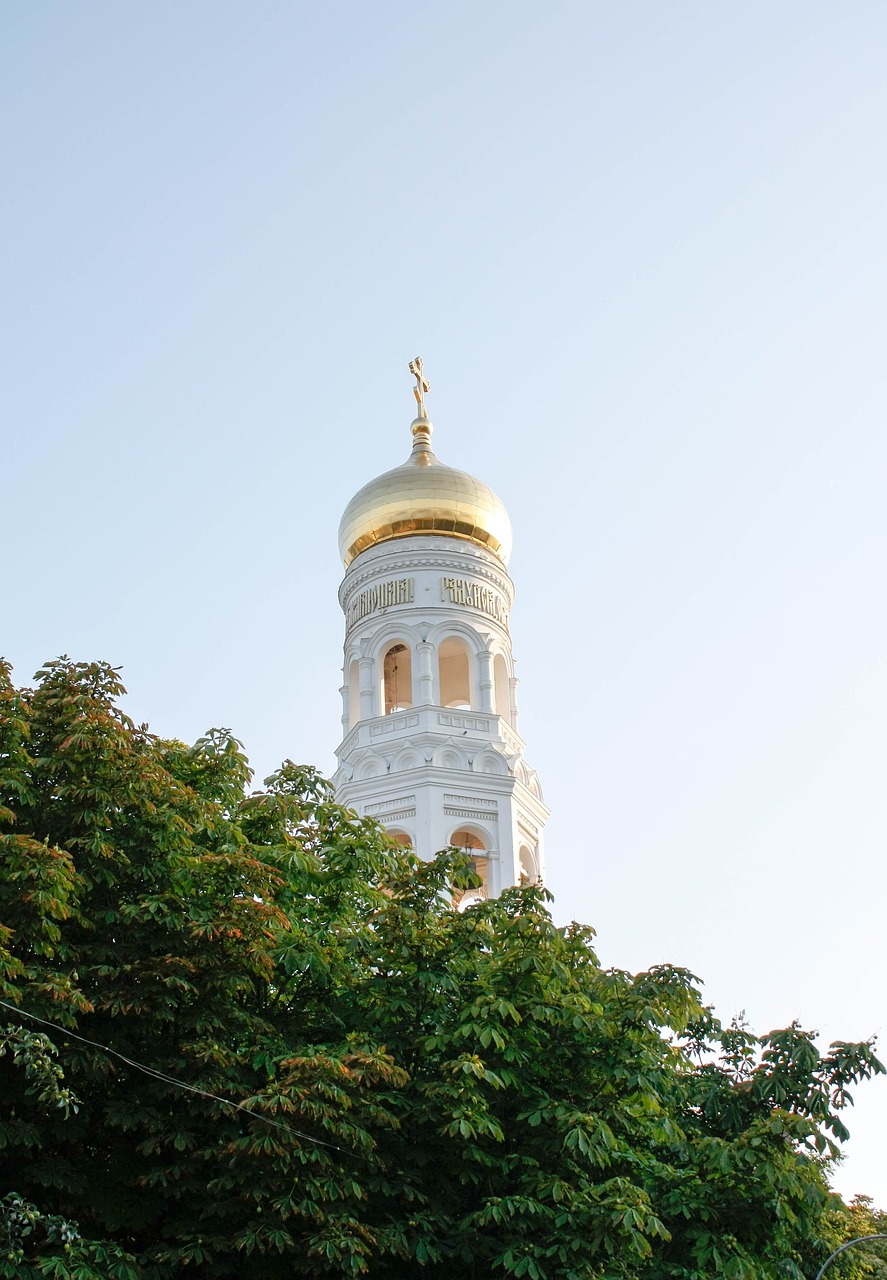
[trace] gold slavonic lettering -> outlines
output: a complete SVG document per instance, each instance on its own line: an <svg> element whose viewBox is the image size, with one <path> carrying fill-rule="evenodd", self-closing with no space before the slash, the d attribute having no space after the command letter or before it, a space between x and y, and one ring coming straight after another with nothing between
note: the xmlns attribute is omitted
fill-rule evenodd
<svg viewBox="0 0 887 1280"><path fill-rule="evenodd" d="M493 618L507 629L508 623L508 613L506 603L499 593L486 585L455 577L441 577L441 601L475 608Z"/></svg>
<svg viewBox="0 0 887 1280"><path fill-rule="evenodd" d="M398 604L408 604L413 602L415 589L414 578L405 578L390 580L370 588L356 596L349 605L347 615L347 623L349 627L376 612Z"/></svg>

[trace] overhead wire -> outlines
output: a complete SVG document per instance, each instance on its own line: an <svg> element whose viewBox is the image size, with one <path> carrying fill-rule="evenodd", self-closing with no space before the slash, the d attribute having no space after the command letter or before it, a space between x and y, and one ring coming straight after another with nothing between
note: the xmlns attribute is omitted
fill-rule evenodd
<svg viewBox="0 0 887 1280"><path fill-rule="evenodd" d="M354 1154L344 1148L300 1131L291 1126L252 1110L243 1104L192 1085L120 1053L109 1046L81 1035L61 1025L40 1017L6 1001L0 1000L0 1006L18 1015L56 1031L67 1037L80 1041L116 1058L132 1068L160 1081L245 1113L259 1122L278 1129L305 1141L348 1155Z"/></svg>

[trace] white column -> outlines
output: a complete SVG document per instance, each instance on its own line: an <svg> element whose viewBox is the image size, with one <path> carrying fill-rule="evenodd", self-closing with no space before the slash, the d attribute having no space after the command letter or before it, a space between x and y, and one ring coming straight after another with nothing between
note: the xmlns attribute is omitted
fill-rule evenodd
<svg viewBox="0 0 887 1280"><path fill-rule="evenodd" d="M485 712L493 712L493 690L492 657L490 651L484 650L478 655L479 677L479 691L480 695L479 710Z"/></svg>
<svg viewBox="0 0 887 1280"><path fill-rule="evenodd" d="M518 679L512 677L509 682L510 690L511 714L511 725L515 732L519 732L519 712L517 694L519 683Z"/></svg>
<svg viewBox="0 0 887 1280"><path fill-rule="evenodd" d="M429 640L424 640L417 643L416 647L418 655L418 676L417 705L430 705L433 701L433 676L432 661L434 646Z"/></svg>
<svg viewBox="0 0 887 1280"><path fill-rule="evenodd" d="M358 660L360 675L360 699L361 719L365 720L373 717L375 713L374 662L371 657L362 657Z"/></svg>
<svg viewBox="0 0 887 1280"><path fill-rule="evenodd" d="M488 895L494 898L499 896L503 889L502 878L501 858L498 851L488 851Z"/></svg>

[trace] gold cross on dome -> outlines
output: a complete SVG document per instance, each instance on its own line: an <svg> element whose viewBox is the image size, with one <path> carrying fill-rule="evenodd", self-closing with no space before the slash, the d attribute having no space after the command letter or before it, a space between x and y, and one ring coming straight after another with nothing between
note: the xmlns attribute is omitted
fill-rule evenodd
<svg viewBox="0 0 887 1280"><path fill-rule="evenodd" d="M413 389L418 406L420 418L426 418L424 397L431 389L430 384L424 374L423 361L421 357L417 357L409 363L409 371L417 379L417 385Z"/></svg>

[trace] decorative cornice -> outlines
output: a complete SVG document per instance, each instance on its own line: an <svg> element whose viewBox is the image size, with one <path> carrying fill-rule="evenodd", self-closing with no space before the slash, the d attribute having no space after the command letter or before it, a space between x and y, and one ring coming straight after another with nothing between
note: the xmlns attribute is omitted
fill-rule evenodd
<svg viewBox="0 0 887 1280"><path fill-rule="evenodd" d="M415 817L417 812L416 807L399 810L386 811L384 814L371 814L366 809L364 816L372 818L375 821L382 823L400 821Z"/></svg>
<svg viewBox="0 0 887 1280"><path fill-rule="evenodd" d="M425 746L434 749L450 741L477 756L488 750L501 757L512 771L523 761L523 741L500 716L481 712L454 712L428 704L409 712L374 718L359 722L348 733L337 748L336 755L340 761L359 759L364 753L384 746L386 750L400 750L408 744L420 749Z"/></svg>
<svg viewBox="0 0 887 1280"><path fill-rule="evenodd" d="M482 811L472 808L444 806L444 812L447 817L459 817L470 820L482 820L493 823L498 822L498 812L488 811Z"/></svg>
<svg viewBox="0 0 887 1280"><path fill-rule="evenodd" d="M419 725L419 714L401 714L395 713L383 718L377 718L375 722L370 722L369 731L371 738L395 733L399 730L408 729Z"/></svg>
<svg viewBox="0 0 887 1280"><path fill-rule="evenodd" d="M415 810L416 800L416 796L413 794L394 798L377 803L365 805L365 814L368 816L377 816L382 814L393 808L409 808L411 805Z"/></svg>
<svg viewBox="0 0 887 1280"><path fill-rule="evenodd" d="M498 813L498 801L487 799L482 797L470 796L448 793L444 793L444 805L458 806L464 808L470 808L479 813L483 812Z"/></svg>

